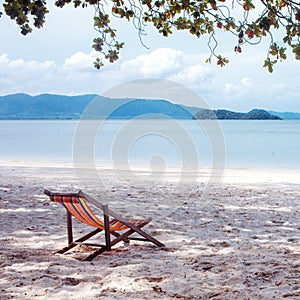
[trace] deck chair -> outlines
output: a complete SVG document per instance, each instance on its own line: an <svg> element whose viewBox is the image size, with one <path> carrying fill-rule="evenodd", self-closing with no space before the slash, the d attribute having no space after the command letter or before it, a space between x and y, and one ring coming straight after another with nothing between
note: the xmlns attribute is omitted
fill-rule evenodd
<svg viewBox="0 0 300 300"><path fill-rule="evenodd" d="M78 245L86 245L100 248L81 260L90 261L97 256L105 251L111 251L111 247L122 241L128 244L130 240L146 241L151 242L159 247L164 247L164 244L163 244L147 233L140 229L149 223L153 219L149 218L142 220L127 220L125 219L108 208L108 205L104 205L85 193L81 191L77 193L55 193L45 190L44 193L50 197L50 201L60 203L66 209L67 217L68 246L67 246L55 252L63 254ZM74 217L80 221L96 229L79 238L74 241L73 236L72 217ZM105 244L99 244L85 243L83 242L101 232L104 232L105 238ZM103 216L103 221L92 211L87 202L102 210ZM140 237L133 237L132 234L138 234ZM111 240L111 234L115 238Z"/></svg>

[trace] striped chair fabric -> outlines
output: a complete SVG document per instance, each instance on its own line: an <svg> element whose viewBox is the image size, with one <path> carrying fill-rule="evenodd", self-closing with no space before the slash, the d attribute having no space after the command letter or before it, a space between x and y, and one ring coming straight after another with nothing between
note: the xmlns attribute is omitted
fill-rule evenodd
<svg viewBox="0 0 300 300"><path fill-rule="evenodd" d="M50 195L50 199L52 202L56 202L61 204L76 218L80 221L88 225L104 230L104 222L97 217L92 211L88 205L84 200L84 198L75 196ZM115 219L112 219L109 223L110 231L117 231L124 230L128 228L128 226L124 225L122 222ZM130 223L136 226L142 221L140 220L129 220Z"/></svg>

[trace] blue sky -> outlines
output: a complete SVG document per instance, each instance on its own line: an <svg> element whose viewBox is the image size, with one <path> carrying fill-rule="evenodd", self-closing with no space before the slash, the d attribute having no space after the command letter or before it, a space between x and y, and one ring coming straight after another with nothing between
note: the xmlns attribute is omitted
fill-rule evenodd
<svg viewBox="0 0 300 300"><path fill-rule="evenodd" d="M242 55L234 53L235 39L218 32L220 43L219 51L231 60L228 66L221 68L213 64L204 64L209 54L205 38L198 39L185 33L178 33L167 39L160 36L149 25L146 29L148 35L144 38L144 42L150 49L143 48L133 27L125 21L116 21L116 27L120 29L118 35L120 41L125 41L125 47L121 54L121 59L113 64L108 64L100 71L95 70L92 65L95 55L92 50L92 39L97 36L93 28L93 9L74 9L70 7L62 9L54 7L47 17L47 21L43 29L36 29L29 35L25 37L21 35L15 23L3 15L0 19L0 95L23 92L33 95L44 93L50 93L72 95L91 93L100 94L113 87L129 80L145 78L160 78L173 80L190 88L197 92L211 107L229 109L240 111L247 111L253 108L262 108L280 111L300 111L300 79L299 63L291 55L287 61L278 64L272 74L262 67L267 51L267 41L259 46L244 46Z"/></svg>

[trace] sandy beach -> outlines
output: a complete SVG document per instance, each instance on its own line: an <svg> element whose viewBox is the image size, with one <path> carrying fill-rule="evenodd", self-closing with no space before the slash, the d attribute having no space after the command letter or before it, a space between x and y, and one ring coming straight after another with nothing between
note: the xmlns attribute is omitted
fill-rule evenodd
<svg viewBox="0 0 300 300"><path fill-rule="evenodd" d="M300 172L296 170L266 170L234 169L226 170L221 182L207 189L207 170L191 185L188 181L176 186L176 173L171 173L158 182L151 182L141 173L136 176L121 177L111 170L103 168L98 171L99 177L79 182L71 165L10 162L2 161L0 165L0 261L1 265L0 286L0 299L194 299L300 299ZM81 189L103 202L108 203L113 210L125 216L151 216L154 220L144 229L167 246L161 250L150 243L132 242L129 246L121 244L108 253L98 256L91 262L80 261L91 249L80 245L65 255L54 254L55 251L65 246L67 242L64 208L55 203L50 203L48 197L42 193L45 188L54 191L77 191ZM81 234L88 228L76 222L76 233Z"/></svg>

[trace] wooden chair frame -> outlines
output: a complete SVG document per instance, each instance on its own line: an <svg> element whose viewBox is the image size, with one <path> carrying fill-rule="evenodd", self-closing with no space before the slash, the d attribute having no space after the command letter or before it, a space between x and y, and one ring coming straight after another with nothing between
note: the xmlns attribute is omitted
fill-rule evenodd
<svg viewBox="0 0 300 300"><path fill-rule="evenodd" d="M105 251L111 251L111 247L122 241L128 244L130 240L134 240L151 242L159 247L164 247L164 245L152 236L140 229L149 223L153 219L149 218L142 220L136 225L117 214L108 208L108 205L104 205L85 193L81 191L77 193L55 193L45 190L43 193L51 197L56 196L65 197L79 197L103 211L103 221L104 225L103 228L97 228L85 235L73 241L73 236L72 215L66 207L67 216L66 214L67 222L68 246L67 246L55 252L63 254L78 245L86 245L99 248L91 254L81 260L90 261ZM129 229L121 234L111 228L110 223L110 217L121 222L123 224ZM104 230L105 238L105 244L100 244L86 243L85 241L94 236ZM130 237L135 233L139 234L142 237ZM111 239L111 235L115 237L112 241Z"/></svg>

